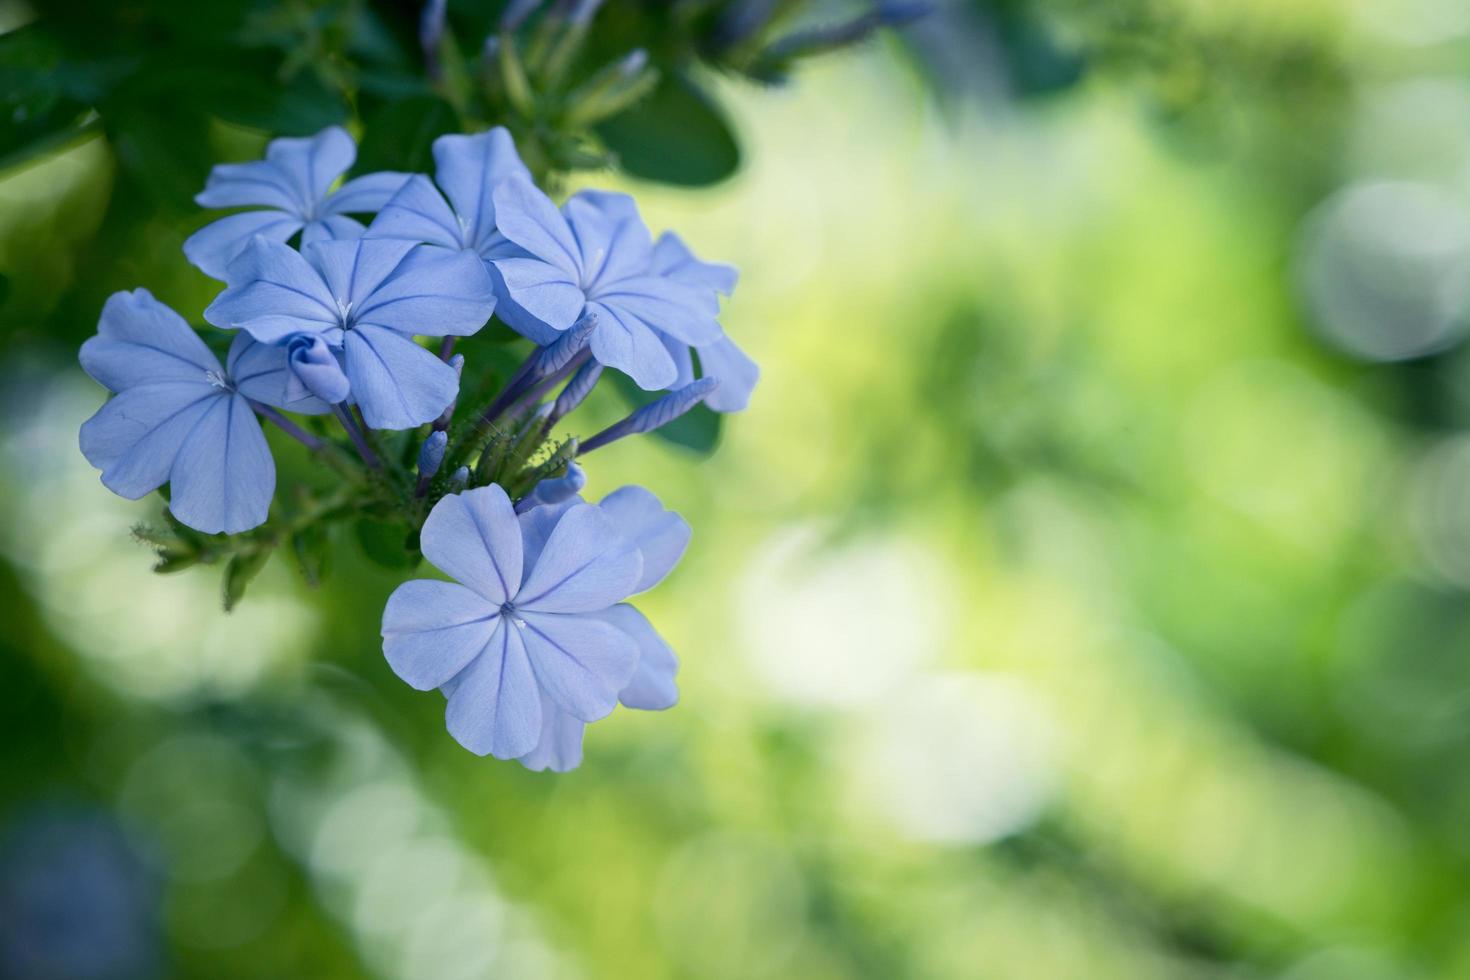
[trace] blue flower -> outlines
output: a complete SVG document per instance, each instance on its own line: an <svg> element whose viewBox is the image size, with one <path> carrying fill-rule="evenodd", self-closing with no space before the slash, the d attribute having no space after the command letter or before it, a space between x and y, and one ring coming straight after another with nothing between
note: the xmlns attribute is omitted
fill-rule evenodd
<svg viewBox="0 0 1470 980"><path fill-rule="evenodd" d="M623 371L645 390L663 389L676 382L679 370L659 334L666 334L686 345L710 344L721 338L715 293L652 271L653 246L650 234L627 196L585 191L571 197L562 212L526 178L514 174L500 183L492 193L499 232L522 250L519 255L493 258L502 319L537 344L546 345L588 313L597 314L597 325L589 341L592 356L601 364Z"/></svg>
<svg viewBox="0 0 1470 980"><path fill-rule="evenodd" d="M414 335L468 335L478 331L496 306L492 285L481 261L470 254L395 240L322 241L305 246L300 254L286 245L257 236L228 269L228 286L203 313L206 319L219 327L244 329L264 344L285 345L292 351L292 369L303 389L329 401L336 393L332 367L314 337L332 353L341 352L341 369L369 427L381 429L406 429L436 419L458 394L457 371L414 341Z"/></svg>
<svg viewBox="0 0 1470 980"><path fill-rule="evenodd" d="M230 350L227 370L181 317L142 289L114 294L105 304L96 335L81 346L80 361L87 374L117 394L81 427L80 448L90 463L102 471L102 483L125 498L138 499L167 482L171 487L170 511L184 524L207 533L243 531L261 524L267 518L275 482L275 466L249 399L254 394L275 396L271 378L279 369L280 355L240 337Z"/></svg>
<svg viewBox="0 0 1470 980"><path fill-rule="evenodd" d="M705 400L705 405L718 412L736 412L746 408L760 373L758 365L727 336L723 334L714 342L693 346L699 358L700 376L717 378L720 384ZM654 245L652 267L656 273L697 286L702 286L727 296L732 293L738 278L737 270L728 265L705 262L697 258L676 234L666 230ZM694 378L690 347L665 334L664 339L679 370L676 386L685 385Z"/></svg>
<svg viewBox="0 0 1470 980"><path fill-rule="evenodd" d="M514 174L529 178L529 172L517 154L511 135L501 126L473 136L453 134L439 137L433 144L438 189L425 175L413 175L382 208L366 232L366 237L400 239L472 251L485 260L520 251L498 233L492 193L501 181Z"/></svg>
<svg viewBox="0 0 1470 980"><path fill-rule="evenodd" d="M548 724L564 729L605 717L638 674L642 649L659 640L642 617L619 611L623 599L657 580L671 565L666 554L679 537L666 526L650 536L647 552L637 544L641 497L597 507L575 499L516 515L506 492L494 485L442 498L425 524L420 538L425 557L456 581L414 580L401 585L388 600L383 619L384 654L395 673L416 689L442 688L448 696L446 723L451 735L469 750L510 760L537 752Z"/></svg>
<svg viewBox="0 0 1470 980"><path fill-rule="evenodd" d="M333 126L310 138L276 139L269 144L265 160L215 166L196 202L205 207L259 206L266 209L231 214L200 229L183 243L187 259L208 275L223 281L229 264L257 234L283 243L299 231L303 245L319 240L356 238L363 233L363 225L346 215L378 211L403 184L409 174L381 172L358 177L329 193L332 184L355 162L356 146L343 128Z"/></svg>

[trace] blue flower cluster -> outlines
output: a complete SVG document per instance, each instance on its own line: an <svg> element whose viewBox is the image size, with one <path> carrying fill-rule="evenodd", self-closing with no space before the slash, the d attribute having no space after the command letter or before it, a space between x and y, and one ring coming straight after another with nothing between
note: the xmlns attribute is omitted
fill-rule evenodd
<svg viewBox="0 0 1470 980"><path fill-rule="evenodd" d="M225 286L203 313L206 322L234 334L223 359L183 318L142 289L112 295L79 358L86 372L116 395L81 427L81 449L111 490L133 500L168 484L168 511L180 525L211 535L243 535L257 544L272 524L276 469L260 421L266 419L340 467L348 459L365 503L394 511L413 528L422 555L454 581L410 580L392 595L383 616L384 653L392 669L411 686L446 693L448 730L465 748L541 769L568 770L580 762L583 727L622 705L655 711L674 704L676 657L642 615L624 600L662 581L684 553L690 527L642 487L624 487L594 504L583 501L580 456L619 438L663 425L700 403L723 413L746 407L759 369L725 334L716 317L737 276L731 267L701 262L672 232L654 240L629 195L581 190L559 208L536 186L506 130L440 137L433 145L435 176L377 172L338 184L357 153L349 134L335 126L309 139L275 139L261 161L217 166L197 201L208 207L253 207L213 221L184 243L187 259ZM453 352L454 339L476 334L494 315L536 346L485 406L460 406L461 383L471 366ZM609 367L648 391L670 392L586 440L551 440L552 428L587 397ZM417 439L417 452L383 452L389 437ZM397 459L417 459L408 473Z"/></svg>

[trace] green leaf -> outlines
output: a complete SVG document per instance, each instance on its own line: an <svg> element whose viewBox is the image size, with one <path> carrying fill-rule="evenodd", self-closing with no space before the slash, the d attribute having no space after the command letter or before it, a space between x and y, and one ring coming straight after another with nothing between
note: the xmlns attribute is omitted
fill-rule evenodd
<svg viewBox="0 0 1470 980"><path fill-rule="evenodd" d="M265 549L239 553L230 558L224 572L222 586L224 608L227 612L232 610L244 596L247 587L266 564L270 556L270 551Z"/></svg>
<svg viewBox="0 0 1470 980"><path fill-rule="evenodd" d="M413 540L413 528L405 522L362 519L355 524L356 537L365 556L374 563L386 568L395 569L412 568L418 564L420 558Z"/></svg>
<svg viewBox="0 0 1470 980"><path fill-rule="evenodd" d="M199 559L197 554L187 553L165 549L158 552L158 558L152 569L155 573L168 574L184 570L197 564Z"/></svg>
<svg viewBox="0 0 1470 980"><path fill-rule="evenodd" d="M703 186L723 180L734 174L740 163L739 146L723 113L714 101L683 75L667 74L650 96L632 108L594 127L608 148L618 156L620 166L632 176L683 186Z"/></svg>
<svg viewBox="0 0 1470 980"><path fill-rule="evenodd" d="M360 174L381 170L432 172L431 143L435 137L461 129L454 107L442 98L430 94L410 97L390 104L368 121L360 144L354 173Z"/></svg>
<svg viewBox="0 0 1470 980"><path fill-rule="evenodd" d="M309 586L313 588L319 587L329 571L331 554L330 540L325 524L313 524L298 531L291 537L291 550L299 571Z"/></svg>

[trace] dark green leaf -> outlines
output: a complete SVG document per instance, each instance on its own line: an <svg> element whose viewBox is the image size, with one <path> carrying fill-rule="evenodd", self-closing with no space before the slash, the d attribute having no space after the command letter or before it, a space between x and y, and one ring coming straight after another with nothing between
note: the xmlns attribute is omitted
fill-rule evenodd
<svg viewBox="0 0 1470 980"><path fill-rule="evenodd" d="M158 559L152 569L155 573L168 574L183 570L193 566L198 563L198 556L194 554L184 553L165 549L159 552Z"/></svg>
<svg viewBox="0 0 1470 980"><path fill-rule="evenodd" d="M249 584L265 565L270 557L270 550L262 549L257 551L240 553L231 557L225 569L222 583L223 603L226 611L231 611L243 597Z"/></svg>
<svg viewBox="0 0 1470 980"><path fill-rule="evenodd" d="M436 136L458 131L460 127L456 112L450 104L438 96L422 95L408 98L391 104L368 121L359 148L355 173L366 173L381 170L428 172L432 170L431 143Z"/></svg>
<svg viewBox="0 0 1470 980"><path fill-rule="evenodd" d="M740 149L721 109L686 77L669 73L649 97L632 108L596 126L596 131L610 150L616 154L623 169L634 176L676 185L697 186L712 184L731 176L740 164Z"/></svg>
<svg viewBox="0 0 1470 980"><path fill-rule="evenodd" d="M374 563L386 568L397 569L411 568L417 565L420 557L412 540L413 530L408 524L398 521L381 521L364 519L358 521L355 526L356 536L365 556Z"/></svg>
<svg viewBox="0 0 1470 980"><path fill-rule="evenodd" d="M330 568L330 540L325 524L314 524L295 533L291 539L292 554L303 577L311 588L317 588L325 578Z"/></svg>

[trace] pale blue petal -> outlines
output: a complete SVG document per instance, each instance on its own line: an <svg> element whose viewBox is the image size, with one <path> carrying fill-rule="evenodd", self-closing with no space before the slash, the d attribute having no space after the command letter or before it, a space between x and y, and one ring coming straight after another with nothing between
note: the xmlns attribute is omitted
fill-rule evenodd
<svg viewBox="0 0 1470 980"><path fill-rule="evenodd" d="M382 209L412 175L407 173L385 171L364 175L348 181L324 200L321 214L338 215L353 213L375 213Z"/></svg>
<svg viewBox="0 0 1470 980"><path fill-rule="evenodd" d="M516 595L522 580L522 529L505 492L498 484L444 496L433 508L421 531L421 548L425 557L438 569L470 588L497 607Z"/></svg>
<svg viewBox="0 0 1470 980"><path fill-rule="evenodd" d="M387 327L404 333L431 336L465 336L475 333L485 325L495 308L495 292L484 263L474 253L431 246L418 246L402 262L391 276L369 295L362 295L354 314L356 321ZM373 243L364 242L365 250Z"/></svg>
<svg viewBox="0 0 1470 980"><path fill-rule="evenodd" d="M429 422L438 417L458 393L458 374L447 364L403 334L373 325L359 325L346 332L344 343L345 369L354 398L370 427L377 429L405 429Z"/></svg>
<svg viewBox="0 0 1470 980"><path fill-rule="evenodd" d="M211 171L204 190L195 197L195 202L203 207L214 208L245 206L258 206L274 208L299 216L308 211L310 202L302 199L298 188L289 175L273 162L263 160L216 165Z"/></svg>
<svg viewBox="0 0 1470 980"><path fill-rule="evenodd" d="M664 345L675 365L678 373L675 379L669 387L674 389L681 388L695 381L693 357L690 346L660 332L659 338Z"/></svg>
<svg viewBox="0 0 1470 980"><path fill-rule="evenodd" d="M364 306L370 302L373 295L394 273L416 247L415 243L401 240L361 238L347 241L331 240L319 241L303 248L302 254L320 274L336 306L347 310L347 317L354 322L359 319Z"/></svg>
<svg viewBox="0 0 1470 980"><path fill-rule="evenodd" d="M619 702L628 707L643 710L665 710L677 703L678 697L676 679L679 663L676 655L640 611L628 604L620 604L596 616L613 625L632 638L639 648L639 662L632 676L619 693Z"/></svg>
<svg viewBox="0 0 1470 980"><path fill-rule="evenodd" d="M617 702L618 694L633 675L639 655L638 645L630 636L608 623L595 617L535 612L519 610L507 625L520 632L537 681L550 700L580 721L593 722L610 714Z"/></svg>
<svg viewBox="0 0 1470 980"><path fill-rule="evenodd" d="M720 337L721 329L715 317L718 303L713 292L707 289L692 287L660 276L639 276L608 283L591 292L591 299L604 305L615 308L622 314L635 316L650 326L690 345L711 343Z"/></svg>
<svg viewBox="0 0 1470 980"><path fill-rule="evenodd" d="M594 302L588 304L588 311L598 314L598 322L590 340L591 352L598 362L621 371L630 377L644 390L661 390L671 386L678 374L676 365L657 335L639 319L620 309Z"/></svg>
<svg viewBox="0 0 1470 980"><path fill-rule="evenodd" d="M257 402L301 414L324 414L331 411L330 405L308 394L304 397L296 397L286 347L264 344L255 340L249 333L242 331L236 335L227 355L227 372L241 394Z"/></svg>
<svg viewBox="0 0 1470 980"><path fill-rule="evenodd" d="M129 388L110 400L80 428L80 448L89 463L102 471L102 483L120 496L136 500L167 482L179 449L194 425L216 401L225 398L225 390L204 384L173 382Z"/></svg>
<svg viewBox="0 0 1470 980"><path fill-rule="evenodd" d="M678 513L665 509L656 496L642 487L629 485L614 491L602 499L598 506L609 517L616 528L632 546L639 550L643 558L641 575L630 595L648 590L664 579L680 560L691 538L691 527Z"/></svg>
<svg viewBox="0 0 1470 980"><path fill-rule="evenodd" d="M436 165L435 180L443 190L467 230L466 242L477 250L496 228L496 216L492 193L501 182L511 175L518 175L529 180L530 174L518 155L509 132L504 127L496 127L486 132L473 135L450 134L434 140L433 151Z"/></svg>
<svg viewBox="0 0 1470 980"><path fill-rule="evenodd" d="M558 707L543 694L541 703L542 723L539 737L535 748L529 753L520 757L518 761L530 771L566 772L578 768L583 758L583 740L586 724Z"/></svg>
<svg viewBox="0 0 1470 980"><path fill-rule="evenodd" d="M500 316L516 330L542 346L555 340L555 333L570 328L582 315L586 301L583 291L566 271L552 264L530 257L513 257L494 260L491 266L495 274L495 288L502 301L499 310Z"/></svg>
<svg viewBox="0 0 1470 980"><path fill-rule="evenodd" d="M652 240L629 196L604 192L581 192L567 201L564 211L577 242L584 262L582 281L589 284L589 293L597 294L597 284L650 273L652 260Z"/></svg>
<svg viewBox="0 0 1470 980"><path fill-rule="evenodd" d="M562 517L571 507L586 502L579 496L575 495L560 502L539 505L518 514L522 537L523 565L522 579L528 578L553 530Z"/></svg>
<svg viewBox="0 0 1470 980"><path fill-rule="evenodd" d="M399 189L377 214L365 235L370 238L399 239L461 249L468 244L467 234L443 197L426 176L414 175Z"/></svg>
<svg viewBox="0 0 1470 980"><path fill-rule="evenodd" d="M285 392L286 399L295 402L314 397L327 404L338 404L348 399L350 386L338 354L317 334L299 334L287 341L286 348L290 373Z"/></svg>
<svg viewBox="0 0 1470 980"><path fill-rule="evenodd" d="M98 325L98 335L85 342L80 351L80 365L93 378L112 391L120 391L133 386L174 381L208 384L208 372L221 372L218 360L203 341L175 311L155 299L147 290L139 289L132 292L118 292L107 298Z"/></svg>
<svg viewBox="0 0 1470 980"><path fill-rule="evenodd" d="M719 412L737 412L746 408L760 375L759 366L738 347L727 335L711 344L698 346L701 375L719 379L719 386L707 396L704 403L713 410Z"/></svg>
<svg viewBox="0 0 1470 980"><path fill-rule="evenodd" d="M310 138L282 138L274 140L267 147L267 161L278 167L296 189L300 199L311 207L322 201L336 179L350 168L355 160L356 147L349 134L339 126L326 128Z"/></svg>
<svg viewBox="0 0 1470 980"><path fill-rule="evenodd" d="M665 232L657 241L653 254L653 272L668 275L691 284L708 288L728 296L733 292L738 280L738 270L727 264L705 262L697 258L682 240L672 232Z"/></svg>
<svg viewBox="0 0 1470 980"><path fill-rule="evenodd" d="M519 630L507 626L502 616L499 625L485 650L456 679L446 707L446 725L452 736L464 747L479 755L491 754L498 758L511 759L524 755L535 747L541 728L540 695Z"/></svg>
<svg viewBox="0 0 1470 980"><path fill-rule="evenodd" d="M580 504L569 508L557 523L515 600L516 608L533 611L563 613L589 612L607 608L631 594L639 580L642 569L641 555L623 537L611 518L597 507Z"/></svg>
<svg viewBox="0 0 1470 980"><path fill-rule="evenodd" d="M267 519L275 484L275 466L256 416L243 396L217 398L192 429L179 450L170 473L170 512L186 525L206 533L237 533L260 525Z"/></svg>
<svg viewBox="0 0 1470 980"><path fill-rule="evenodd" d="M582 282L582 257L574 236L566 220L550 199L524 176L512 175L500 183L493 192L498 230L508 239L539 258L558 267L576 281Z"/></svg>
<svg viewBox="0 0 1470 980"><path fill-rule="evenodd" d="M285 242L303 226L302 220L298 216L277 210L243 212L227 216L203 227L186 239L183 245L184 254L193 265L213 278L225 281L229 265L245 248L257 233L273 241Z"/></svg>
<svg viewBox="0 0 1470 980"><path fill-rule="evenodd" d="M396 675L415 689L429 690L446 684L487 647L498 624L499 608L460 584L431 580L411 580L400 585L390 596L384 610L381 630L385 657Z"/></svg>
<svg viewBox="0 0 1470 980"><path fill-rule="evenodd" d="M322 332L340 326L340 316L335 300L321 276L300 253L283 244L256 235L243 252L230 264L227 274L230 285L204 310L204 318L216 326L228 329L247 328L260 340L270 343L292 332Z"/></svg>

